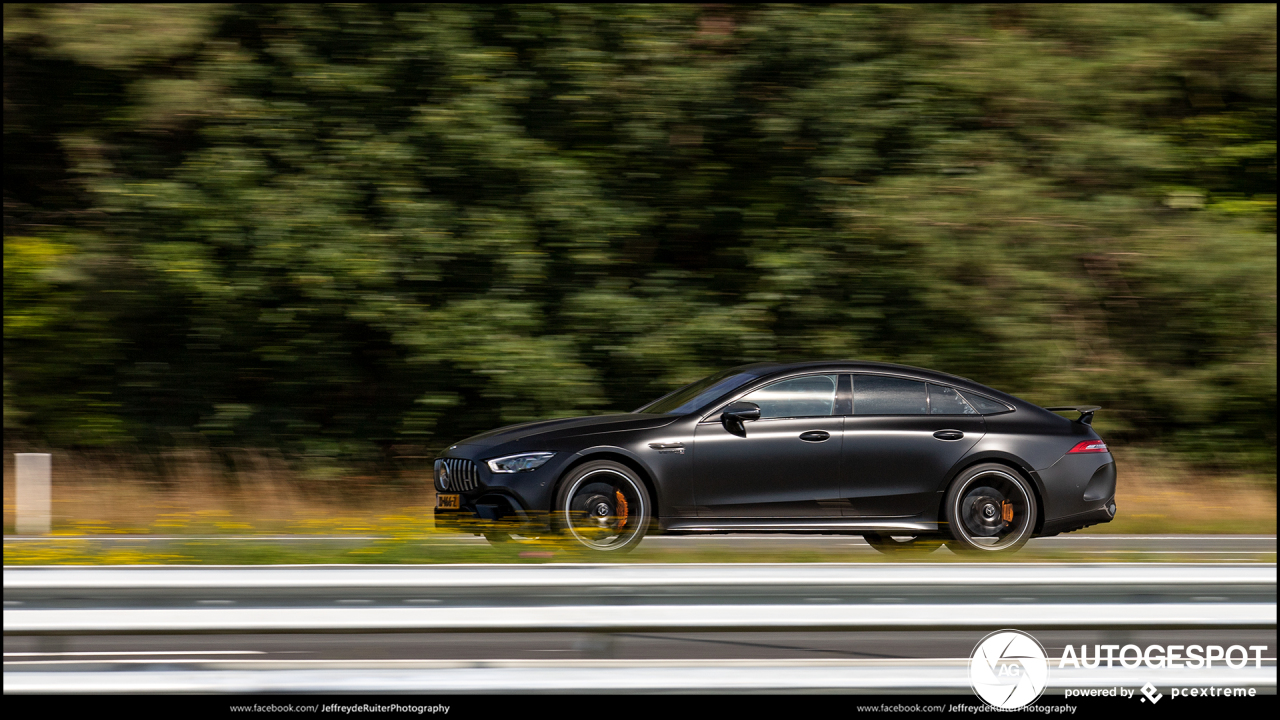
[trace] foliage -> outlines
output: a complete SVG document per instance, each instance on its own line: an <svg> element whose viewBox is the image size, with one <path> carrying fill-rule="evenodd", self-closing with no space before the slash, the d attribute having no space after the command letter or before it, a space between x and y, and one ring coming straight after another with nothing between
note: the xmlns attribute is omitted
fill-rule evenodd
<svg viewBox="0 0 1280 720"><path fill-rule="evenodd" d="M498 423L634 408L680 384L738 362L838 357L889 360L955 372L1043 404L1103 404L1098 427L1109 439L1155 440L1201 459L1275 467L1275 7L1266 5L454 6L364 5L5 5L5 12L5 428L58 444L174 444L275 445L306 456L367 457L440 447Z"/></svg>

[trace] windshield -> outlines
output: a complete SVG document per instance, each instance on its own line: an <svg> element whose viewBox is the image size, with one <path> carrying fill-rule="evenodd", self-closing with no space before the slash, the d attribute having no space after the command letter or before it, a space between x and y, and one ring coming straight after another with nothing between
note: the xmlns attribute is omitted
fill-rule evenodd
<svg viewBox="0 0 1280 720"><path fill-rule="evenodd" d="M693 411L728 391L745 383L757 376L752 373L744 373L735 368L708 377L681 388L635 411L656 414L685 414Z"/></svg>

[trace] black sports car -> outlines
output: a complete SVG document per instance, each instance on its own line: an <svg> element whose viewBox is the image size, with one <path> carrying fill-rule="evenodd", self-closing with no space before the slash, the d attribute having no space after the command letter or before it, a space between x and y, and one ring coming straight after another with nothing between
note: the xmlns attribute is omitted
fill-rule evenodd
<svg viewBox="0 0 1280 720"><path fill-rule="evenodd" d="M522 536L565 534L592 550L618 552L634 548L648 531L674 534L750 532L857 534L884 552L947 545L954 550L973 553L1016 550L1032 537L1053 535L1112 520L1117 469L1107 447L1090 426L1096 406L1043 408L961 377L907 366L841 360L790 364L760 363L733 368L681 388L630 413L519 424L471 437L452 446L435 463L437 527L475 528L474 518L486 519L481 532L495 542ZM1079 412L1074 420L1054 412Z"/></svg>

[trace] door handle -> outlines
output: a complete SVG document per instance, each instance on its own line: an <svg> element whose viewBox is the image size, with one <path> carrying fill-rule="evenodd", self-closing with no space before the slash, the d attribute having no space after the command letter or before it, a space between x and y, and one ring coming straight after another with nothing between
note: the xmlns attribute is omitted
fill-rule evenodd
<svg viewBox="0 0 1280 720"><path fill-rule="evenodd" d="M828 432L822 431L809 431L799 435L800 439L807 442L821 442L829 439L830 435Z"/></svg>
<svg viewBox="0 0 1280 720"><path fill-rule="evenodd" d="M946 440L958 440L964 437L964 433L957 430L940 430L933 434L935 438Z"/></svg>

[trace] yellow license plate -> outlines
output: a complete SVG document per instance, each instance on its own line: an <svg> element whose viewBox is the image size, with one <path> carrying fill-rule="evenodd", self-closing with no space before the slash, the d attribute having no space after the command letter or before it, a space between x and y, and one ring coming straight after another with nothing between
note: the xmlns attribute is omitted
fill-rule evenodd
<svg viewBox="0 0 1280 720"><path fill-rule="evenodd" d="M455 494L442 494L437 496L437 509L460 509L460 496Z"/></svg>

